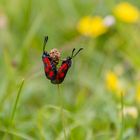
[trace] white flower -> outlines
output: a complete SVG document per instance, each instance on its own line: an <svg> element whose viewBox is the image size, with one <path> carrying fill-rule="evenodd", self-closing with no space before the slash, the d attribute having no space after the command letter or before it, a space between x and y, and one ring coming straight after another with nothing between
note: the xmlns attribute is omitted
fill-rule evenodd
<svg viewBox="0 0 140 140"><path fill-rule="evenodd" d="M132 106L130 107L124 107L123 114L124 112L124 116L127 116L128 115L135 119L138 117L138 111L136 107Z"/></svg>
<svg viewBox="0 0 140 140"><path fill-rule="evenodd" d="M104 24L108 27L109 27L115 24L115 18L111 15L109 15L105 17L103 23L104 21Z"/></svg>

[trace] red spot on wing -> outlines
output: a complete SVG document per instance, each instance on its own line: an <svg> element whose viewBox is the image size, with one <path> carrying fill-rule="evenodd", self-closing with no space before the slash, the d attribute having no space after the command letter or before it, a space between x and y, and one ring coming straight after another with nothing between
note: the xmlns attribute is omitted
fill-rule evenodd
<svg viewBox="0 0 140 140"><path fill-rule="evenodd" d="M49 71L48 67L44 67L46 73L47 72Z"/></svg>
<svg viewBox="0 0 140 140"><path fill-rule="evenodd" d="M65 63L61 65L58 71L60 72L64 70L67 70L68 69L68 65L69 64Z"/></svg>
<svg viewBox="0 0 140 140"><path fill-rule="evenodd" d="M44 65L45 64L49 67L51 67L51 63L48 57L47 57L43 58Z"/></svg>
<svg viewBox="0 0 140 140"><path fill-rule="evenodd" d="M63 78L65 75L63 72L59 74L60 78Z"/></svg>
<svg viewBox="0 0 140 140"><path fill-rule="evenodd" d="M50 78L53 77L54 73L55 72L51 71L50 70L49 75Z"/></svg>
<svg viewBox="0 0 140 140"><path fill-rule="evenodd" d="M58 70L56 78L57 82L60 83L63 81L66 75L68 68L69 68L67 63L63 63Z"/></svg>

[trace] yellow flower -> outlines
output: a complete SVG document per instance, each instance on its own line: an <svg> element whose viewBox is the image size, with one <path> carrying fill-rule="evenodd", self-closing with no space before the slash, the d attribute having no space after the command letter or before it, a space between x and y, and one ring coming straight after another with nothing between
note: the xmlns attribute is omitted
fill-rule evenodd
<svg viewBox="0 0 140 140"><path fill-rule="evenodd" d="M118 97L120 97L122 93L125 94L125 91L123 86L116 73L110 71L110 73L109 71L106 75L106 80L105 78L106 82L106 86L108 90L112 92Z"/></svg>
<svg viewBox="0 0 140 140"><path fill-rule="evenodd" d="M106 85L109 90L114 91L118 90L119 88L119 80L116 74L112 72L108 72L106 76Z"/></svg>
<svg viewBox="0 0 140 140"><path fill-rule="evenodd" d="M136 93L136 102L140 103L140 82L137 86Z"/></svg>
<svg viewBox="0 0 140 140"><path fill-rule="evenodd" d="M79 22L77 28L79 32L83 35L89 36L93 36L95 37L99 36L103 34L107 31L107 27L104 23L104 22L102 18L98 16L92 17L86 16L88 17L83 17Z"/></svg>
<svg viewBox="0 0 140 140"><path fill-rule="evenodd" d="M123 2L119 4L114 8L114 10L113 11L117 18L122 21L128 23L134 23L138 21L139 19L139 10L134 6L127 2Z"/></svg>

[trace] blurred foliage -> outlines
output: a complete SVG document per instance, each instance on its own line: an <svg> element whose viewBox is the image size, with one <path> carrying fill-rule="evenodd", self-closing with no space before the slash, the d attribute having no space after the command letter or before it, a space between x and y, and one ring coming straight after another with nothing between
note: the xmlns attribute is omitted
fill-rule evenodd
<svg viewBox="0 0 140 140"><path fill-rule="evenodd" d="M60 86L60 91L63 97L64 115L65 119L67 136L69 140L113 140L119 138L121 127L120 104L120 93L124 92L124 103L125 109L124 114L125 120L124 124L123 139L132 140L138 140L140 136L140 121L139 117L140 107L139 108L140 100L140 59L139 61L140 45L139 39L140 33L140 20L138 19L133 23L127 23L113 13L113 9L122 1L108 0L66 0L57 0L53 1L49 0L42 0L38 1L28 0L0 0L0 78L0 139L11 140L62 140L64 139L60 113L59 99L57 86L52 84L46 79L41 58L42 52L43 40L45 35L49 35L49 40L47 46L48 52L53 48L57 48L61 50L62 58L67 57L75 46L76 49L83 47L84 49L74 60L65 80ZM97 36L91 36L80 34L77 29L78 23L85 17L94 17L99 16L102 20L109 15L115 18L115 23L107 28L106 32ZM10 120L17 96L19 85L24 77L25 81L19 98L12 126ZM132 6L137 8L139 14L140 1L126 0ZM126 7L128 12L134 12ZM108 88L111 84L114 89ZM93 29L95 29L94 24L93 25Z"/></svg>

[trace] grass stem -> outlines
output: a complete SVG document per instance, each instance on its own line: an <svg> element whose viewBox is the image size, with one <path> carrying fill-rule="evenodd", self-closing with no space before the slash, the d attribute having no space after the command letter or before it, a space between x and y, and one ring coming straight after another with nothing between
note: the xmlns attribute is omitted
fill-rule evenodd
<svg viewBox="0 0 140 140"><path fill-rule="evenodd" d="M22 88L24 83L24 79L23 79L20 84L19 87L17 95L14 106L12 112L10 123L10 125L12 125L14 118L17 106L19 99Z"/></svg>
<svg viewBox="0 0 140 140"><path fill-rule="evenodd" d="M58 85L58 91L60 104L60 111L62 123L64 134L64 139L67 140L66 132L65 125L65 121L63 109L63 101L62 96L60 90L59 83Z"/></svg>

